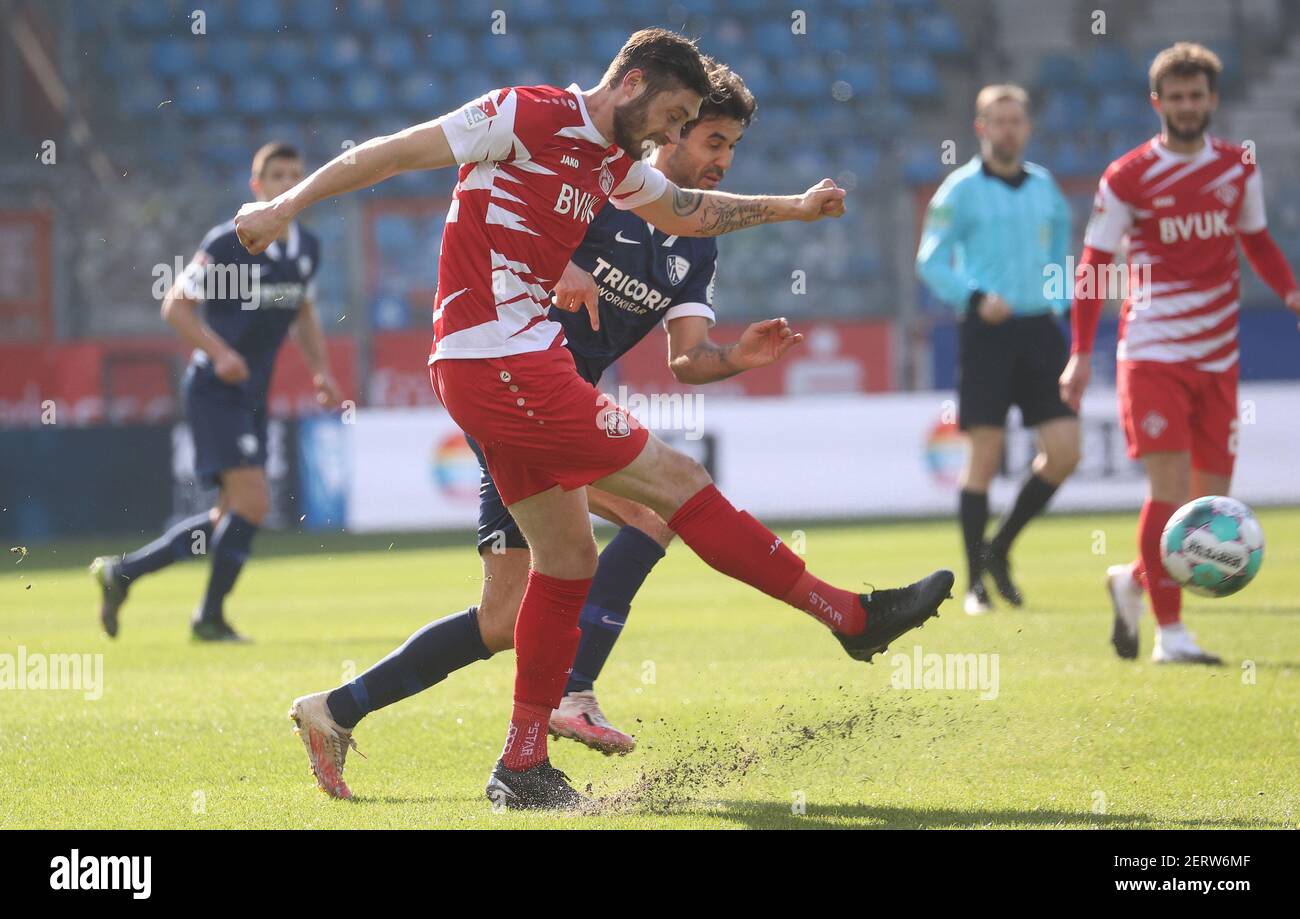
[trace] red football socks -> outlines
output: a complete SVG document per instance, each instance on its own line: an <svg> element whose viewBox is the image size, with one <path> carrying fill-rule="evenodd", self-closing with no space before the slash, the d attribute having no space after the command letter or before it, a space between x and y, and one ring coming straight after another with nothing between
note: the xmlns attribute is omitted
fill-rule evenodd
<svg viewBox="0 0 1300 919"><path fill-rule="evenodd" d="M1176 505L1166 502L1159 502L1148 498L1144 503L1140 514L1138 531L1141 567L1145 584L1157 622L1162 626L1171 625L1180 621L1181 607L1181 587L1168 574L1164 567L1161 554L1161 534L1169 519L1177 509Z"/></svg>
<svg viewBox="0 0 1300 919"><path fill-rule="evenodd" d="M865 614L856 594L829 585L807 572L803 560L750 514L736 509L713 485L708 485L685 502L667 523L698 556L713 568L807 613L837 631L846 634L858 634L865 626Z"/></svg>
<svg viewBox="0 0 1300 919"><path fill-rule="evenodd" d="M551 712L560 703L580 638L579 617L591 584L591 579L567 580L548 576L531 570L515 628L516 663L515 704L502 758L507 768L521 772L547 759L547 729Z"/></svg>

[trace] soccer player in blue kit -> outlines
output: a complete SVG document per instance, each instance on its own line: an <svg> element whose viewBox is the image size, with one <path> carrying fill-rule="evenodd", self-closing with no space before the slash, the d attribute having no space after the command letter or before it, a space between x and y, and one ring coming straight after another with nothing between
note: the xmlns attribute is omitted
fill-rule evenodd
<svg viewBox="0 0 1300 919"><path fill-rule="evenodd" d="M270 497L265 471L268 425L267 396L277 354L286 335L293 335L312 373L318 403L330 409L340 405L340 392L329 370L323 331L314 306L314 280L320 268L320 244L315 236L296 223L264 253L251 257L237 239L232 220L209 231L185 272L169 290L162 304L162 317L194 351L182 384L186 411L194 441L196 474L207 484L220 486L215 507L179 522L152 543L123 556L100 556L89 567L101 591L100 621L109 638L118 635L120 610L136 580L179 560L205 554L212 558L208 586L191 624L194 639L204 641L242 641L224 617L224 604L251 550L254 535L268 513ZM303 179L304 163L296 148L275 141L260 148L254 156L249 186L258 200L270 200Z"/></svg>
<svg viewBox="0 0 1300 919"><path fill-rule="evenodd" d="M555 289L551 318L561 322L579 374L594 385L606 369L662 322L668 334L669 366L678 381L694 384L716 381L775 361L802 339L782 318L750 324L736 344L721 346L709 340L717 249L714 237L669 237L630 212L607 206L598 213ZM296 699L291 710L320 789L337 798L352 797L342 773L354 726L367 714L429 688L454 671L513 647L515 622L528 575L530 550L498 494L479 446L470 440L482 467L478 544L484 575L481 603L422 627L402 645L349 684ZM622 527L603 551L581 618L581 639L563 701L550 720L551 734L572 738L606 754L630 752L636 740L609 724L596 702L593 685L627 618L632 599L674 535L657 513L635 502L588 487L590 510ZM713 189L720 183L757 106L740 77L721 64L709 62L714 93L702 103L698 119L682 128L680 143L658 147L652 163L681 189Z"/></svg>

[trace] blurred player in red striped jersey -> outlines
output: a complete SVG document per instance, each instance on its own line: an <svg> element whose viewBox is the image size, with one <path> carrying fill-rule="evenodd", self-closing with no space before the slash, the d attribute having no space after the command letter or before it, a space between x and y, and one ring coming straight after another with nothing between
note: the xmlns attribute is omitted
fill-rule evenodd
<svg viewBox="0 0 1300 919"><path fill-rule="evenodd" d="M1267 230L1261 178L1251 147L1235 145L1205 133L1219 102L1216 87L1222 64L1213 52L1193 43L1178 43L1158 54L1150 67L1150 99L1163 124L1163 132L1110 164L1100 182L1074 287L1072 356L1061 378L1062 398L1076 410L1090 379L1090 358L1104 292L1096 282L1123 242L1127 240L1128 287L1120 317L1117 382L1120 413L1130 455L1144 462L1150 489L1138 520L1139 559L1107 570L1107 583L1115 614L1112 641L1120 658L1136 658L1143 591L1148 592L1158 625L1153 661L1221 664L1220 658L1202 650L1181 622L1181 587L1164 571L1160 549L1161 532L1174 510L1194 496L1229 493L1237 445L1237 417L1239 280L1238 240L1256 274L1294 311L1300 314L1300 295L1294 275Z"/></svg>

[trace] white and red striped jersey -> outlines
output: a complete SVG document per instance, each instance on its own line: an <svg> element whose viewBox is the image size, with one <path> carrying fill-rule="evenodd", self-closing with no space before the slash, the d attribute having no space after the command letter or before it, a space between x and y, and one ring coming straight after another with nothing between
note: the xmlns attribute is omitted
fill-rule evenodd
<svg viewBox="0 0 1300 919"><path fill-rule="evenodd" d="M577 84L561 89L545 85L497 89L438 120L461 167L442 240L433 317L434 340L429 360L498 357L546 349L563 343L562 326L546 317L551 291L596 214L609 199L622 209L637 208L662 196L668 186L666 178L647 163L632 159L601 135L591 120Z"/></svg>
<svg viewBox="0 0 1300 919"><path fill-rule="evenodd" d="M1210 136L1199 153L1187 155L1171 152L1157 136L1111 163L1101 178L1084 245L1113 254L1127 241L1128 295L1120 313L1118 359L1190 364L1203 371L1220 372L1232 370L1238 362L1239 265L1236 246L1238 233L1257 233L1267 226L1259 171L1244 148Z"/></svg>

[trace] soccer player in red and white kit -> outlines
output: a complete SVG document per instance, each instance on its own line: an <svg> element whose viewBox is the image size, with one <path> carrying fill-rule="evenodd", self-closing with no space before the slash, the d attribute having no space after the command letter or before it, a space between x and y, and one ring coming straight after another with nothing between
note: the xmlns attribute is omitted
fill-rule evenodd
<svg viewBox="0 0 1300 919"><path fill-rule="evenodd" d="M697 462L667 447L578 374L559 325L547 318L549 295L598 210L609 200L669 234L707 236L781 220L811 221L843 214L844 192L826 179L802 195L753 197L680 189L639 157L645 144L678 142L682 125L696 117L711 81L695 44L664 29L633 33L594 90L541 86L501 88L437 120L356 146L272 202L245 204L236 216L236 229L251 252L260 251L294 215L318 200L372 185L402 170L461 166L439 258L431 374L436 393L455 421L482 447L493 480L532 549L532 565L515 628L517 667L513 712L501 758L489 778L487 792L492 801L512 807L575 807L583 800L547 757L547 724L562 695L579 637L578 619L597 563L584 486L591 485L649 506L709 565L813 616L828 627L853 658L865 660L934 614L953 586L953 573L940 570L908 587L860 594L828 585L805 570L804 562L756 519L730 505Z"/></svg>
<svg viewBox="0 0 1300 919"><path fill-rule="evenodd" d="M1090 358L1103 294L1096 281L1126 238L1129 285L1120 320L1118 352L1118 395L1121 419L1130 455L1143 461L1150 486L1138 525L1139 559L1107 570L1107 585L1115 613L1112 642L1120 658L1136 658L1144 588L1158 623L1153 661L1221 664L1220 658L1203 650L1181 622L1181 588L1163 568L1160 543L1162 530L1175 510L1193 497L1228 494L1237 446L1237 418L1239 278L1238 241L1255 272L1293 310L1300 313L1300 295L1294 275L1267 230L1261 178L1251 151L1205 133L1218 103L1216 84L1222 66L1214 52L1193 43L1178 43L1156 55L1150 69L1150 101L1163 122L1163 132L1112 163L1102 176L1076 276L1072 355L1060 379L1062 398L1076 410L1090 377Z"/></svg>

